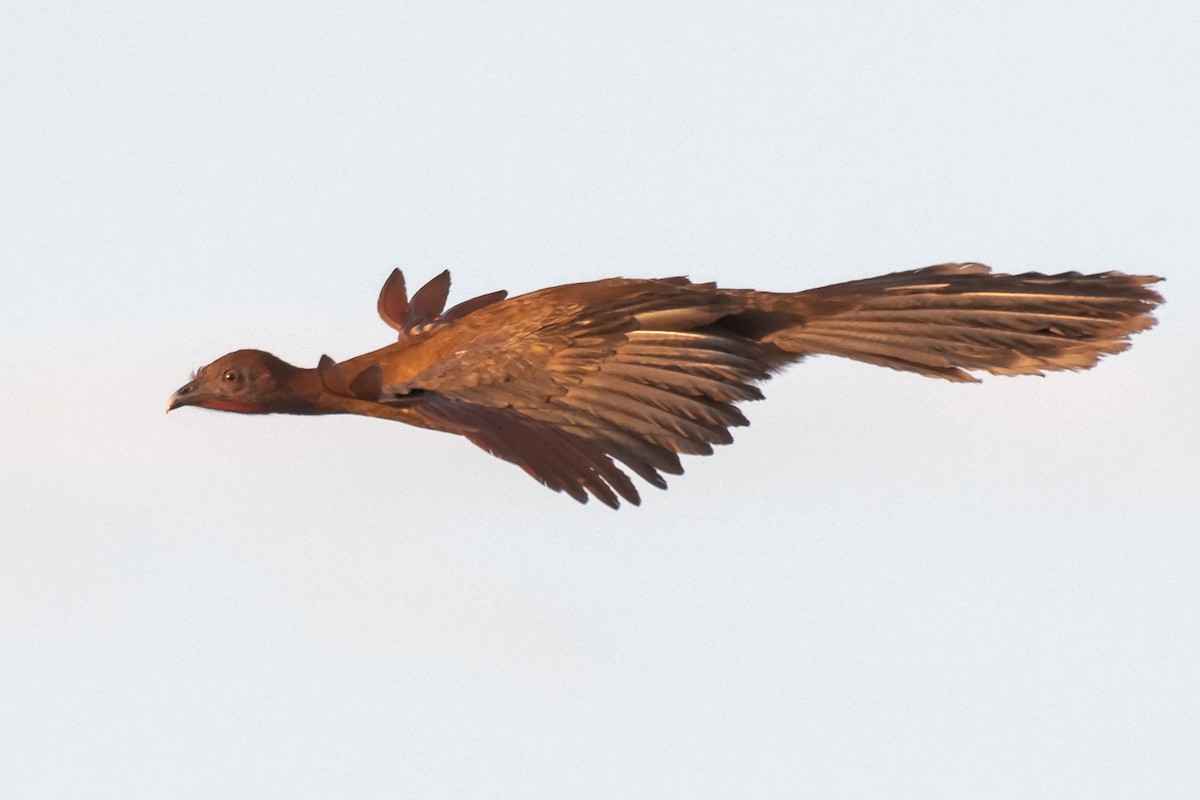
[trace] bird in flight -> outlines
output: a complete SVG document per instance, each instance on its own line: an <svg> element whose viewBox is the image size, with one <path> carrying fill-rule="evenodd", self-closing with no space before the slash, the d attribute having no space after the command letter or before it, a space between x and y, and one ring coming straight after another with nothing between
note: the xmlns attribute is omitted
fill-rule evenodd
<svg viewBox="0 0 1200 800"><path fill-rule="evenodd" d="M511 298L499 290L445 309L451 278L443 271L409 298L399 269L390 274L378 297L378 313L398 334L398 342L338 363L323 355L315 368L297 368L262 350L233 351L199 370L168 400L167 411L186 405L247 414L360 414L461 435L489 453L518 465L543 484L585 503L590 495L611 507L640 502L638 489L616 461L655 487L666 488L664 476L682 474L680 454L706 455L732 440L730 429L749 424L737 404L763 398L758 385L780 370L811 355L833 355L952 381L978 381L974 373L1018 375L1091 368L1103 356L1127 350L1131 335L1151 327L1161 296L1150 287L1161 278L1120 273L998 274L979 263L937 265L804 291L780 293L719 287L680 277L648 280L612 279L558 286Z"/></svg>

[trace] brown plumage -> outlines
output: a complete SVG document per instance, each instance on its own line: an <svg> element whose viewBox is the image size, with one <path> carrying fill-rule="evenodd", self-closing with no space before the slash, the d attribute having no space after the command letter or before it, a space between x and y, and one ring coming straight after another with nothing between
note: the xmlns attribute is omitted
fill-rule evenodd
<svg viewBox="0 0 1200 800"><path fill-rule="evenodd" d="M829 354L954 381L977 381L973 372L1016 375L1091 368L1102 356L1126 350L1131 335L1152 326L1160 297L1150 286L1160 278L1119 273L997 275L981 264L945 264L794 293L727 290L678 278L655 280L614 279L553 287L510 299L498 291L443 310L449 287L449 273L438 275L409 300L399 270L390 275L378 299L379 314L399 335L399 342L337 364L324 355L315 369L296 368L261 350L237 350L204 367L170 399L167 411L186 404L239 413L362 414L460 434L488 452L516 464L545 485L585 503L590 495L611 506L639 502L638 490L614 459L654 486L666 488L663 474L682 474L679 454L705 454L732 441L730 428L749 424L736 404L763 397L757 385L782 368L809 355Z"/></svg>

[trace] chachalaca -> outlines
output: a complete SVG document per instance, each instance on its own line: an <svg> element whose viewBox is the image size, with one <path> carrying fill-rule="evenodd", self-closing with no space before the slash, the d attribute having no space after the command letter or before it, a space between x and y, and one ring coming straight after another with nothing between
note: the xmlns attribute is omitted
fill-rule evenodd
<svg viewBox="0 0 1200 800"><path fill-rule="evenodd" d="M589 494L615 509L620 499L639 504L639 492L614 459L655 487L666 488L663 474L682 474L679 454L711 454L712 446L731 443L730 428L749 424L736 404L763 397L757 384L809 355L829 354L953 381L978 381L973 372L1016 375L1091 368L1102 356L1126 350L1131 335L1151 327L1161 296L1149 287L1160 278L1119 273L995 274L981 263L939 265L792 293L728 289L679 277L655 280L612 279L558 286L508 299L502 290L444 309L451 278L443 271L408 300L401 272L393 271L377 299L380 316L400 334L398 342L339 363L323 355L315 369L298 368L259 350L237 350L202 368L170 398L167 410L189 405L238 413L361 414L462 435L497 457L515 463L543 484L585 503Z"/></svg>

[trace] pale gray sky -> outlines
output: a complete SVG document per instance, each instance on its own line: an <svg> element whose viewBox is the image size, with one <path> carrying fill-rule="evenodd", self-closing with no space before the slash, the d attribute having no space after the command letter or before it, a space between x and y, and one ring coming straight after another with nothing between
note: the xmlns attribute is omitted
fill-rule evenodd
<svg viewBox="0 0 1200 800"><path fill-rule="evenodd" d="M1194 3L362 4L14 3L0 11L0 261L4 369L0 371L0 784L11 798L579 797L1194 797L1200 794L1200 414L1200 155L1200 7ZM683 274L732 286L793 290L948 260L982 260L1003 271L1118 269L1167 275L1161 325L1093 372L959 386L823 358L771 381L738 440L632 510L580 507L458 439L373 420L242 417L162 407L191 369L237 347L260 347L308 367L324 352L343 359L390 339L373 306L380 282L398 265L415 284L449 266L458 297L602 277Z"/></svg>

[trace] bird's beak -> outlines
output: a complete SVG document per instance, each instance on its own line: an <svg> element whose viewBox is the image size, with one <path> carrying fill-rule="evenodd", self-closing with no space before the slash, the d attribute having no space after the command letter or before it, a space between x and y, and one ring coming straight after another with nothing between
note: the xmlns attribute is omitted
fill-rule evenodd
<svg viewBox="0 0 1200 800"><path fill-rule="evenodd" d="M197 399L195 380L184 385L169 398L166 408L167 413L176 408L183 406L194 404Z"/></svg>

